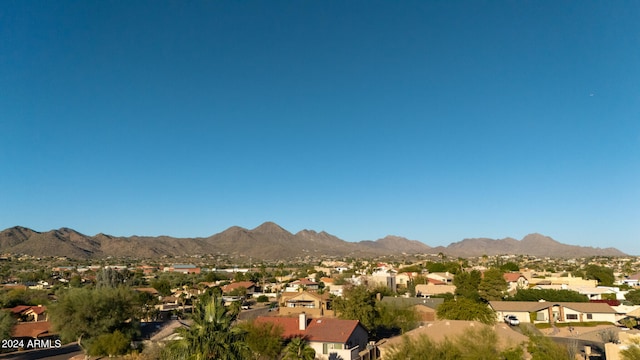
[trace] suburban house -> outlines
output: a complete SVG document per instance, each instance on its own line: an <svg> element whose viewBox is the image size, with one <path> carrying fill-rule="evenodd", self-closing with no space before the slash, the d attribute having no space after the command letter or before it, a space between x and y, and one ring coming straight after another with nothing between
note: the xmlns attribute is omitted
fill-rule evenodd
<svg viewBox="0 0 640 360"><path fill-rule="evenodd" d="M372 288L379 287L385 287L394 292L397 290L396 271L392 270L379 269L375 271L370 275L366 277L365 283L368 287Z"/></svg>
<svg viewBox="0 0 640 360"><path fill-rule="evenodd" d="M418 274L419 273L413 272L404 272L396 275L396 282L399 288L406 288L411 282Z"/></svg>
<svg viewBox="0 0 640 360"><path fill-rule="evenodd" d="M431 284L420 284L415 286L416 296L419 297L428 297L436 295L440 295L448 293L454 294L456 289L456 285L438 285L429 283Z"/></svg>
<svg viewBox="0 0 640 360"><path fill-rule="evenodd" d="M310 316L320 317L325 316L334 316L335 314L333 308L332 310L330 295L326 293L324 294L303 291L303 292L283 292L280 299L280 307L279 311L280 315L297 315L304 312Z"/></svg>
<svg viewBox="0 0 640 360"><path fill-rule="evenodd" d="M430 273L426 275L427 278L430 284L441 285L452 285L453 283L454 275L448 272L433 272L435 273Z"/></svg>
<svg viewBox="0 0 640 360"><path fill-rule="evenodd" d="M270 323L282 329L282 337L285 339L291 339L297 337L304 338L316 352L316 359L331 360L336 359L353 360L360 359L363 352L367 352L368 338L367 330L362 326L358 320L348 320L329 318L321 318L313 319L307 317L306 313L301 313L296 317L260 317L256 318L255 323Z"/></svg>
<svg viewBox="0 0 640 360"><path fill-rule="evenodd" d="M46 307L41 305L36 306L20 305L6 310L10 312L17 322L11 330L11 337L15 339L27 340L30 339L42 339L42 340L55 338L58 335L51 333L51 325L48 319L47 311Z"/></svg>
<svg viewBox="0 0 640 360"><path fill-rule="evenodd" d="M38 305L39 306L20 305L6 310L10 311L14 318L21 322L36 322L47 321L48 319L47 311L46 306Z"/></svg>
<svg viewBox="0 0 640 360"><path fill-rule="evenodd" d="M314 281L304 278L291 282L288 285L285 290L285 292L295 292L301 290L317 291L319 288L319 284Z"/></svg>
<svg viewBox="0 0 640 360"><path fill-rule="evenodd" d="M625 284L631 286L631 287L635 287L640 285L640 273L636 273L629 276L624 277L621 281L620 279L620 284Z"/></svg>
<svg viewBox="0 0 640 360"><path fill-rule="evenodd" d="M251 281L239 281L241 282L236 282L225 285L221 288L224 295L225 294L229 294L235 291L240 291L245 288L246 292L245 294L248 298L252 296L256 289L256 284Z"/></svg>
<svg viewBox="0 0 640 360"><path fill-rule="evenodd" d="M520 273L504 273L503 276L508 285L507 293L511 294L516 293L518 289L524 289L528 288L529 282L525 276Z"/></svg>
<svg viewBox="0 0 640 360"><path fill-rule="evenodd" d="M534 277L533 275L526 276L530 284L537 285L537 284L552 285L561 285L563 284L569 286L594 287L598 286L598 280L588 280L581 277L575 277L570 275L566 276L547 276L543 278Z"/></svg>
<svg viewBox="0 0 640 360"><path fill-rule="evenodd" d="M490 301L489 305L496 313L498 322L506 315L515 315L523 323L543 323L566 322L588 322L595 321L615 323L617 319L615 310L605 303L579 302L549 302L543 301L537 302L503 301Z"/></svg>
<svg viewBox="0 0 640 360"><path fill-rule="evenodd" d="M336 285L334 280L335 279L326 277L321 277L320 281L325 284L325 291L329 291L329 293L335 296L340 296L340 298L343 294L344 289L344 285Z"/></svg>

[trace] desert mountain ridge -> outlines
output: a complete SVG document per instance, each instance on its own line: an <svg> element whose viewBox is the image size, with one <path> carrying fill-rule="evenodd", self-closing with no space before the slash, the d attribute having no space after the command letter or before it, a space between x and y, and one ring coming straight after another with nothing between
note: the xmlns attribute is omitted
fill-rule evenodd
<svg viewBox="0 0 640 360"><path fill-rule="evenodd" d="M445 246L431 247L420 241L407 239L403 237L390 235L374 241L347 242L324 231L302 230L294 234L272 222L266 222L253 229L247 229L237 226L233 226L221 232L205 238L178 238L167 236L114 236L101 233L93 236L89 236L66 227L45 232L38 232L25 227L17 226L0 231L0 253L23 254L34 256L64 256L72 258L130 257L141 258L154 258L167 255L174 256L205 254L225 254L250 257L257 259L289 259L310 256L340 256L361 257L383 255L438 253L459 257L508 254L550 257L621 256L627 255L615 248L596 248L562 244L550 237L535 233L527 235L521 241L511 238L499 239L477 238L467 239Z"/></svg>

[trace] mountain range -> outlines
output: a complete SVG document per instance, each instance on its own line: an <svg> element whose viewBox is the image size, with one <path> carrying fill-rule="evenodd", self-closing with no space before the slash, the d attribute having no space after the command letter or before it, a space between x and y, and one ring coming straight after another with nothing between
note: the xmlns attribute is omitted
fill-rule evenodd
<svg viewBox="0 0 640 360"><path fill-rule="evenodd" d="M236 226L230 227L224 231L205 238L177 238L166 236L151 237L147 236L118 237L100 233L94 236L84 235L72 229L64 228L43 232L38 232L28 228L17 226L0 231L0 253L9 254L23 254L40 257L51 256L63 256L80 259L114 257L154 258L164 256L187 256L201 254L224 254L251 257L257 259L289 259L310 256L342 256L361 257L383 255L438 253L459 257L508 254L550 257L623 256L624 253L614 248L599 248L576 246L563 244L541 234L530 234L519 240L509 238L496 240L485 238L466 239L446 246L431 247L419 241L392 235L373 241L348 242L323 231L303 230L294 234L271 222L266 222L251 230Z"/></svg>

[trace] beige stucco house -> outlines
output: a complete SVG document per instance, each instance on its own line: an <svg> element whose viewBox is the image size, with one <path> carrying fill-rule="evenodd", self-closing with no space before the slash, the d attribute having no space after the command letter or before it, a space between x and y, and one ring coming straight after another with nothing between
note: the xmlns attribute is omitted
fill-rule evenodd
<svg viewBox="0 0 640 360"><path fill-rule="evenodd" d="M547 302L543 301L539 302L501 301L490 301L489 305L496 313L497 321L501 321L505 315L513 315L517 316L521 323L543 323L566 322L596 322L594 321L616 323L616 311L605 303L575 302Z"/></svg>

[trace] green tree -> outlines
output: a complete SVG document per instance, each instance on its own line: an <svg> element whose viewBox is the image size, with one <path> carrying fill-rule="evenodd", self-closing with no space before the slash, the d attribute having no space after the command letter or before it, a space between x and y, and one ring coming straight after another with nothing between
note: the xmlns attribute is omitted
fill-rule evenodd
<svg viewBox="0 0 640 360"><path fill-rule="evenodd" d="M588 297L575 291L571 290L538 289L519 289L515 295L506 298L507 301L538 301L542 300L556 302L588 302Z"/></svg>
<svg viewBox="0 0 640 360"><path fill-rule="evenodd" d="M244 287L240 286L240 287L235 288L229 292L229 295L234 296L242 296L242 297L246 296L247 292L247 289Z"/></svg>
<svg viewBox="0 0 640 360"><path fill-rule="evenodd" d="M630 302L634 305L640 305L640 289L633 289L635 290L631 290L625 295L625 299Z"/></svg>
<svg viewBox="0 0 640 360"><path fill-rule="evenodd" d="M458 274L454 277L453 284L456 286L455 295L461 297L459 296L476 301L480 300L479 299L478 288L481 281L482 276L480 272L476 270L469 272L462 272Z"/></svg>
<svg viewBox="0 0 640 360"><path fill-rule="evenodd" d="M187 328L179 328L175 331L180 335L181 339L170 342L166 347L162 358L180 360L198 360L209 359L232 360L242 360L248 355L249 349L244 341L246 333L243 329L235 325L239 312L239 308L232 308L228 309L224 306L222 298L215 295L207 295L202 298L195 307L191 325Z"/></svg>
<svg viewBox="0 0 640 360"><path fill-rule="evenodd" d="M124 335L130 338L139 331L138 313L139 309L136 294L129 288L105 288L99 289L71 288L60 294L58 303L52 304L49 308L49 313L54 329L58 331L63 342L68 342L76 340L83 349L88 349L82 341L88 345L99 336L103 334L112 333L117 330L121 331Z"/></svg>
<svg viewBox="0 0 640 360"><path fill-rule="evenodd" d="M539 335L531 335L529 338L529 342L527 348L528 352L532 355L531 360L574 360L569 358L568 351L563 347L547 337Z"/></svg>
<svg viewBox="0 0 640 360"><path fill-rule="evenodd" d="M3 308L11 308L20 305L44 305L49 303L49 295L47 291L43 290L21 289L11 289L11 290L4 292L0 298L0 306Z"/></svg>
<svg viewBox="0 0 640 360"><path fill-rule="evenodd" d="M376 304L375 294L369 291L364 285L346 288L343 295L344 296L335 298L333 305L337 315L339 318L346 319L359 320L361 324L371 332L374 330L378 314Z"/></svg>
<svg viewBox="0 0 640 360"><path fill-rule="evenodd" d="M284 355L283 360L313 360L315 357L315 351L308 343L305 339L299 337L295 337L288 343L284 351Z"/></svg>
<svg viewBox="0 0 640 360"><path fill-rule="evenodd" d="M473 301L467 298L458 298L454 300L446 301L438 306L437 313L438 318L453 320L475 320L487 324L494 324L496 321L496 315L494 311L485 304Z"/></svg>
<svg viewBox="0 0 640 360"><path fill-rule="evenodd" d="M615 279L614 272L613 274L613 269L606 267L592 264L585 267L585 272L586 278L590 279L594 279L598 281L600 285L607 286L612 286Z"/></svg>
<svg viewBox="0 0 640 360"><path fill-rule="evenodd" d="M283 347L282 337L281 336L283 331L281 327L277 327L270 323L247 323L242 327L246 332L245 341L253 355L253 359L258 360L276 359L282 351Z"/></svg>
<svg viewBox="0 0 640 360"><path fill-rule="evenodd" d="M423 335L416 338L404 337L402 343L391 347L385 359L390 360L420 359L427 360L522 360L524 353L522 346L501 350L499 346L499 342L495 331L488 327L481 329L476 329L470 328L464 331L463 334L452 339L447 338L437 343L427 336Z"/></svg>
<svg viewBox="0 0 640 360"><path fill-rule="evenodd" d="M172 290L171 284L169 280L165 278L161 278L151 282L151 286L162 296L167 296L171 295L171 288Z"/></svg>
<svg viewBox="0 0 640 360"><path fill-rule="evenodd" d="M13 326L15 325L16 321L12 315L8 310L0 310L0 339L10 339Z"/></svg>
<svg viewBox="0 0 640 360"><path fill-rule="evenodd" d="M515 272L519 271L519 265L513 262L508 262L500 266L500 270L501 270L504 272Z"/></svg>
<svg viewBox="0 0 640 360"><path fill-rule="evenodd" d="M73 275L70 280L69 282L69 286L72 287L77 288L82 287L82 279L80 275Z"/></svg>
<svg viewBox="0 0 640 360"><path fill-rule="evenodd" d="M402 333L416 328L419 323L419 317L414 307L410 306L403 306L388 304L381 302L377 304L377 310L378 316L376 320L376 333L383 331L389 333Z"/></svg>
<svg viewBox="0 0 640 360"><path fill-rule="evenodd" d="M484 276L480 282L478 286L478 291L480 298L485 301L502 300L507 289L508 289L508 285L506 281L503 276L503 272L498 269L493 268L485 271Z"/></svg>
<svg viewBox="0 0 640 360"><path fill-rule="evenodd" d="M89 347L88 352L91 355L98 356L107 355L111 357L118 355L123 355L127 353L131 339L118 330L113 333L100 335L93 341Z"/></svg>

